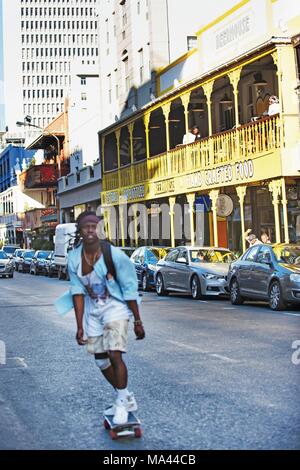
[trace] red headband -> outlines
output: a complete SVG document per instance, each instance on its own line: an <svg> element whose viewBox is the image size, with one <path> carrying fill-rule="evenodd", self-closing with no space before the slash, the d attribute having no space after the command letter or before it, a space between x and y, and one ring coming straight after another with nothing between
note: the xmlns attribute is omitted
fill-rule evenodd
<svg viewBox="0 0 300 470"><path fill-rule="evenodd" d="M83 217L78 224L79 229L80 228L84 225L88 223L93 223L98 224L100 220L96 215L91 214Z"/></svg>

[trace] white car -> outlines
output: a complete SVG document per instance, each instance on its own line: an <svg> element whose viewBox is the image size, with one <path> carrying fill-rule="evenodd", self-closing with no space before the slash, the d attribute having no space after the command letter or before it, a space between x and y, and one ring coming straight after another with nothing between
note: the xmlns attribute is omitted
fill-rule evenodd
<svg viewBox="0 0 300 470"><path fill-rule="evenodd" d="M6 277L13 278L14 272L14 266L13 261L2 249L0 252L0 277Z"/></svg>

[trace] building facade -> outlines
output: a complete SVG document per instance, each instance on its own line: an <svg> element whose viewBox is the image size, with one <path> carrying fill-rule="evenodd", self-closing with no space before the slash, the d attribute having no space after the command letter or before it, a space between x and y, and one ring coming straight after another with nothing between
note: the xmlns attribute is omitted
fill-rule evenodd
<svg viewBox="0 0 300 470"><path fill-rule="evenodd" d="M3 0L4 62L4 95L6 124L11 132L14 128L16 121L27 115L32 116L34 124L44 128L64 107L64 99L71 84L71 62L78 57L83 62L89 64L96 64L98 60L98 12L99 0L44 0L40 1L26 0Z"/></svg>
<svg viewBox="0 0 300 470"><path fill-rule="evenodd" d="M118 222L116 232L110 235L122 244L129 243L128 223L132 222L134 229L133 243L155 243L175 245L183 240L182 220L186 220L189 228L189 243L203 243L215 246L224 246L241 252L247 247L243 234L249 227L259 236L262 231L267 231L274 243L300 240L300 177L299 98L298 94L299 78L300 7L298 2L286 2L279 0L243 0L197 32L197 49L190 54L198 57L197 66L192 80L184 74L185 64L191 59L186 54L159 72L157 79L158 98L133 115L105 129L100 135L103 170L103 184L102 201L108 232L112 230L111 215L116 213ZM156 236L139 235L141 223L151 226L159 223L163 217L162 203L167 205L169 236L164 236L159 228ZM198 126L202 138L188 145L182 145L183 137L193 125ZM280 99L274 113L269 107L269 99L274 94ZM199 232L195 233L199 205L202 213ZM137 203L142 203L146 210L144 218L140 218ZM181 218L176 219L177 206L182 207Z"/></svg>
<svg viewBox="0 0 300 470"><path fill-rule="evenodd" d="M155 75L158 69L169 64L176 58L194 47L196 39L195 32L199 26L199 0L187 0L183 2L176 2L168 0L142 0L138 1L130 0L104 0L101 4L101 13L99 19L100 43L100 83L102 100L101 105L102 113L101 117L100 128L106 127L116 120L127 116L153 99L157 95Z"/></svg>

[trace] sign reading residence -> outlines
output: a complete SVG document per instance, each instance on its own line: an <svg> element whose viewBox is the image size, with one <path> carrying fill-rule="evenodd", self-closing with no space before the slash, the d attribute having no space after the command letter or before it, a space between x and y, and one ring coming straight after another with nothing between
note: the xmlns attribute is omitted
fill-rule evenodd
<svg viewBox="0 0 300 470"><path fill-rule="evenodd" d="M140 185L131 188L127 188L123 190L120 191L120 202L132 201L138 199L144 199L145 197L145 187L144 185Z"/></svg>

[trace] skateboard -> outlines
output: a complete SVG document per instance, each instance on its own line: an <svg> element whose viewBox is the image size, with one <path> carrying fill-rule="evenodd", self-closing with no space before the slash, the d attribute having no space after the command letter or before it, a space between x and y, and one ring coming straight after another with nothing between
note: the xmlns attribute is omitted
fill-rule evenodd
<svg viewBox="0 0 300 470"><path fill-rule="evenodd" d="M125 437L129 436L137 438L140 438L142 435L141 423L139 419L131 412L128 413L128 419L127 423L121 424L113 424L113 415L104 415L104 425L105 429L109 430L110 437L115 440L121 437Z"/></svg>

